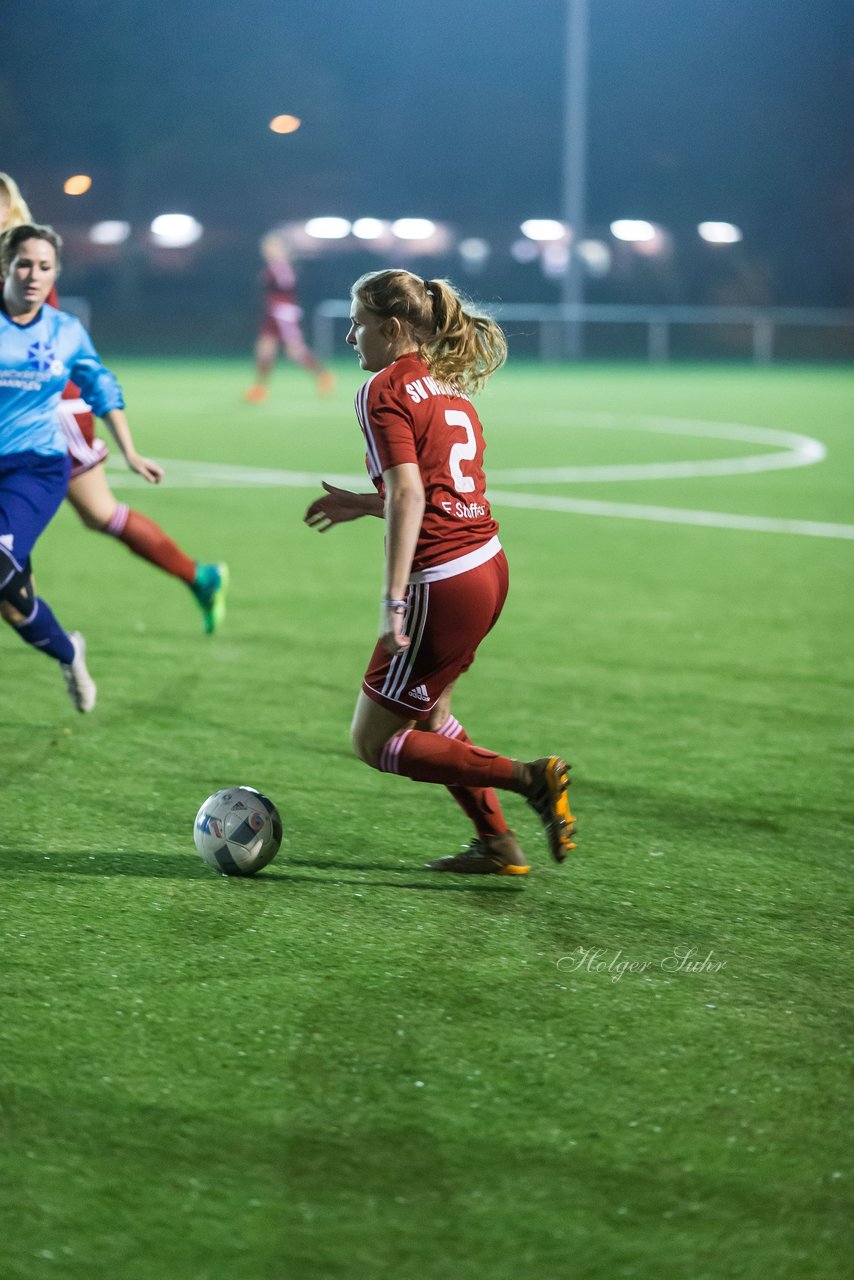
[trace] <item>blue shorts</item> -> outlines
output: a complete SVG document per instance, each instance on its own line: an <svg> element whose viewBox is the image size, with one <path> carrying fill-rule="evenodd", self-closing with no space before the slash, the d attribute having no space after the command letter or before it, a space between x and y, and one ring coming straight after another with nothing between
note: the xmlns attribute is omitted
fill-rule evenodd
<svg viewBox="0 0 854 1280"><path fill-rule="evenodd" d="M29 451L23 453L0 455L0 546L8 555L18 570L23 569L37 540L58 509L66 493L71 466L68 454L42 454Z"/></svg>

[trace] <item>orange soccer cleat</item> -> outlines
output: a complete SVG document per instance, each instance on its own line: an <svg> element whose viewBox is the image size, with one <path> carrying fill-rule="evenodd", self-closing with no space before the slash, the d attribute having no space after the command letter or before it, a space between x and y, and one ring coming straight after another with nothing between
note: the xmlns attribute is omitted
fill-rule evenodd
<svg viewBox="0 0 854 1280"><path fill-rule="evenodd" d="M247 390L244 396L244 400L249 403L263 403L268 397L268 389L265 385L256 384Z"/></svg>
<svg viewBox="0 0 854 1280"><path fill-rule="evenodd" d="M525 794L528 803L538 815L544 827L552 857L558 862L564 861L568 853L576 847L572 839L575 833L575 819L570 810L567 793L569 782L569 767L561 757L551 756L529 763L531 782Z"/></svg>

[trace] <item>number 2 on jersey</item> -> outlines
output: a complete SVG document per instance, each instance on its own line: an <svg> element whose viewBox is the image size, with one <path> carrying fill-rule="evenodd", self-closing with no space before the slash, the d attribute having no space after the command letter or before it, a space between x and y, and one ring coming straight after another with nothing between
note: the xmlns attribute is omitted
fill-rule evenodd
<svg viewBox="0 0 854 1280"><path fill-rule="evenodd" d="M450 450L449 467L456 491L462 494L473 492L476 487L474 479L464 474L460 465L461 461L472 460L476 457L477 449L473 428L469 416L463 410L445 410L445 422L451 427L463 427L466 434L466 441L454 444Z"/></svg>

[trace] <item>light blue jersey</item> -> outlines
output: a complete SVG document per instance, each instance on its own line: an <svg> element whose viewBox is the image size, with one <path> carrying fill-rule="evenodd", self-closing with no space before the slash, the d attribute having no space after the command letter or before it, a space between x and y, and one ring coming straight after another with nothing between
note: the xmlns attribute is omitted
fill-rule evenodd
<svg viewBox="0 0 854 1280"><path fill-rule="evenodd" d="M67 453L67 443L59 423L56 410L66 384L71 380L80 387L82 395L97 416L124 407L122 391L113 374L103 366L87 332L76 317L45 304L29 324L17 325L0 309L0 456L31 451L46 455Z"/></svg>

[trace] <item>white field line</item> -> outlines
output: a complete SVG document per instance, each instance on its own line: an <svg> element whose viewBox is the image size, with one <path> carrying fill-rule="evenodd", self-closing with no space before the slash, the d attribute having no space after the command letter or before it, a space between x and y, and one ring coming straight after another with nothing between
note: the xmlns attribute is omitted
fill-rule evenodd
<svg viewBox="0 0 854 1280"><path fill-rule="evenodd" d="M841 539L854 539L854 525L848 525L713 512L626 503L617 503L497 490L490 487L489 497L496 505L564 513L655 521L678 524L747 530L755 532L783 533ZM294 487L320 490L322 479L341 487L366 491L368 484L366 475L341 475L252 468L164 459L167 473L165 483L168 488L185 488ZM125 471L121 472L110 470L110 483L115 488L149 488L142 479Z"/></svg>
<svg viewBox="0 0 854 1280"><path fill-rule="evenodd" d="M774 446L781 451L740 457L698 461L582 467L519 469L490 472L491 482L543 484L733 475L812 465L826 458L825 446L811 437L764 427L645 416L626 418L604 414L561 414L558 421L595 429L643 430L656 433L732 440ZM489 497L499 505L567 513L644 520L679 524L854 540L854 525L782 519L628 503L616 503L513 492L489 487ZM289 487L319 489L322 478L340 487L367 488L365 475L338 475L181 460L163 460L169 488ZM139 477L110 465L110 477L113 488L137 488L145 484Z"/></svg>
<svg viewBox="0 0 854 1280"><path fill-rule="evenodd" d="M165 483L169 488L266 487L320 488L321 479L340 487L357 487L367 491L371 486L367 474L355 475L341 475L292 471L283 469L263 468L175 459L159 459L166 473ZM140 477L128 472L121 464L113 463L112 456L107 465L111 488L149 488L148 484Z"/></svg>
<svg viewBox="0 0 854 1280"><path fill-rule="evenodd" d="M676 524L745 530L755 532L791 534L838 539L854 540L854 525L839 524L683 509L626 503L617 503L490 490L488 497L497 507L504 506L586 515L654 521Z"/></svg>
<svg viewBox="0 0 854 1280"><path fill-rule="evenodd" d="M826 449L822 443L808 436L769 428L733 423L721 423L640 415L627 418L606 414L570 414L564 418L554 414L554 421L566 422L574 428L634 430L657 434L729 440L775 447L782 452L719 459L576 467L563 467L490 471L490 479L498 483L578 483L645 479L690 478L754 473L812 465L826 458Z"/></svg>

